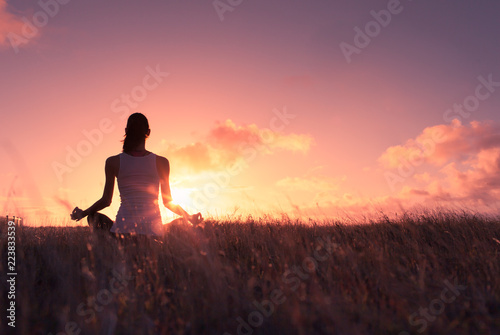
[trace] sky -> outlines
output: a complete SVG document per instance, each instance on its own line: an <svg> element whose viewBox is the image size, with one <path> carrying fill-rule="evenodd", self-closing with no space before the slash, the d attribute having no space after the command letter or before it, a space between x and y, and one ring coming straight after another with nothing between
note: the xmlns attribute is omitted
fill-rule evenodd
<svg viewBox="0 0 500 335"><path fill-rule="evenodd" d="M419 1L405 0L375 1L223 0L196 2L163 0L137 1L82 1L70 0L12 1L0 0L0 104L2 130L0 134L0 204L3 214L23 216L32 222L68 219L73 207L87 208L101 197L104 184L104 163L107 157L120 153L127 116L138 111L149 118L151 133L145 148L170 160L173 200L192 212L215 217L282 215L297 217L337 218L430 209L471 210L483 213L498 213L500 201L500 44L498 39L500 3L496 1ZM114 220L120 200L116 185L112 205L102 211ZM175 217L165 209L164 220Z"/></svg>

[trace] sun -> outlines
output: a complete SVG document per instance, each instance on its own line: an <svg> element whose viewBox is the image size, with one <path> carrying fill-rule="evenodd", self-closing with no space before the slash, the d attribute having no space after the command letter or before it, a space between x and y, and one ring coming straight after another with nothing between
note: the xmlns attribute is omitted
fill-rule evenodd
<svg viewBox="0 0 500 335"><path fill-rule="evenodd" d="M185 209L191 207L192 203L191 197L190 196L192 192L192 191L186 188L178 188L172 187L171 190L172 198L174 203L179 205Z"/></svg>
<svg viewBox="0 0 500 335"><path fill-rule="evenodd" d="M193 201L191 196L194 191L194 189L171 186L172 203L182 206L181 207L189 213L193 212ZM164 206L160 206L160 210L163 222L168 222L175 218L179 217L170 211Z"/></svg>

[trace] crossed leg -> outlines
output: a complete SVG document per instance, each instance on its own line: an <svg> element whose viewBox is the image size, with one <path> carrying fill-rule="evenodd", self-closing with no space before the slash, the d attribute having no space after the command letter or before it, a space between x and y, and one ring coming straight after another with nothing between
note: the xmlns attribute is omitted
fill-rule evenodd
<svg viewBox="0 0 500 335"><path fill-rule="evenodd" d="M107 231L109 232L114 223L109 217L103 214L96 212L88 215L87 220L88 224L91 228L93 230L102 230Z"/></svg>

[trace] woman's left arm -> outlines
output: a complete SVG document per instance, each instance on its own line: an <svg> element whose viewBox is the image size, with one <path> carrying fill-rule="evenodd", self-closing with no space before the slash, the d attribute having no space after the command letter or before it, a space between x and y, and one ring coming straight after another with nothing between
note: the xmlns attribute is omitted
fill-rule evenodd
<svg viewBox="0 0 500 335"><path fill-rule="evenodd" d="M107 207L111 204L112 200L116 175L116 156L107 158L105 165L105 173L106 179L103 193L102 197L91 206L85 210L82 210L77 207L74 209L71 215L71 218L78 221L92 213L94 213L102 209Z"/></svg>

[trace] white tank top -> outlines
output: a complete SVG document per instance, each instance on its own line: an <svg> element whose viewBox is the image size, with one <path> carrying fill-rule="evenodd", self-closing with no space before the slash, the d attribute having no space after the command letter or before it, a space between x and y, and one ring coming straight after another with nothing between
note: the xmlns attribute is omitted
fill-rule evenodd
<svg viewBox="0 0 500 335"><path fill-rule="evenodd" d="M159 189L160 179L157 171L156 162L156 155L152 153L138 158L124 153L119 154L120 160L120 165L117 180L118 188L120 193L121 203L113 226L110 232L119 233L131 233L162 236L163 232L163 228L159 206Z"/></svg>

